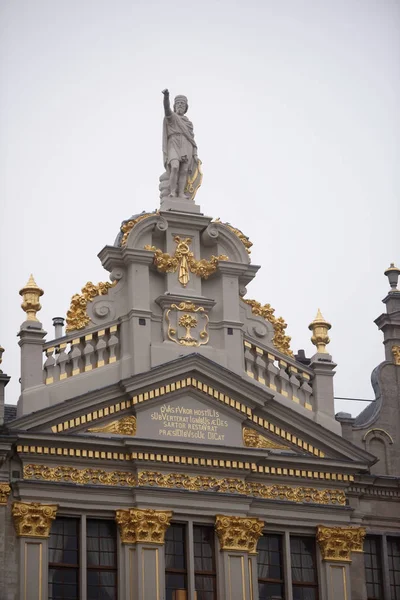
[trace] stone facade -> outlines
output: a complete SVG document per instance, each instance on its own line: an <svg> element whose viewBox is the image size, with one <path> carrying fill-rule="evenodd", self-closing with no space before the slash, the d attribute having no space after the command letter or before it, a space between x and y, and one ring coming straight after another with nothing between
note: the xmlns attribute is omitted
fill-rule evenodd
<svg viewBox="0 0 400 600"><path fill-rule="evenodd" d="M6 421L0 428L0 597L9 600L43 600L55 597L54 586L67 585L62 577L78 576L76 598L96 598L92 561L94 527L115 532L115 569L109 565L100 587L106 598L164 600L221 600L296 599L306 586L309 598L367 600L370 584L363 551L370 555L378 543L380 554L381 599L391 600L392 550L400 546L399 437L400 368L394 348L400 344L400 293L393 287L384 301L388 312L375 321L384 334L386 359L371 376L377 399L358 418L334 413L333 380L335 364L326 350L328 325L319 312L311 326L318 352L309 359L293 355L283 319L275 317L273 308L246 297L246 287L260 268L250 263L250 242L239 229L204 216L192 201L164 199L160 212L138 214L123 222L114 245L104 247L99 256L111 282L85 285L72 299L64 335L58 318L55 339L48 340L38 317L40 290L32 279L21 291L28 317L20 326L21 392L16 415L6 406ZM67 568L58 555L66 539L77 539L76 557ZM208 569L199 570L198 548L203 544L214 555ZM184 548L183 566L171 573L171 548ZM260 563L273 553L280 565L273 578L268 575L271 565ZM311 565L306 579L299 557L303 551ZM1 399L9 378L1 374ZM213 586L207 595L201 585ZM64 533L70 525L77 533Z"/></svg>

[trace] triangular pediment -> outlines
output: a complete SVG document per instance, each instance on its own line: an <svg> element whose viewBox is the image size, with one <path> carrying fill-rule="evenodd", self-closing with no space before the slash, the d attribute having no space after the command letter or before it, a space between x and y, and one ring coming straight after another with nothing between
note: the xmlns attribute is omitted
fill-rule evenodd
<svg viewBox="0 0 400 600"><path fill-rule="evenodd" d="M120 421L126 417L136 417L136 433L127 437L138 440L154 440L165 443L205 444L219 447L242 448L246 447L259 450L286 451L319 459L336 459L366 465L371 462L372 456L295 411L287 408L275 400L272 393L199 355L191 355L134 377L109 390L105 389L71 401L64 402L15 421L11 428L56 434L73 434L126 436L118 431L122 424L129 427L129 421ZM246 435L251 445L243 443L245 427L251 432ZM167 415L175 419L162 418ZM254 436L260 436L257 443ZM105 426L108 430L100 431Z"/></svg>

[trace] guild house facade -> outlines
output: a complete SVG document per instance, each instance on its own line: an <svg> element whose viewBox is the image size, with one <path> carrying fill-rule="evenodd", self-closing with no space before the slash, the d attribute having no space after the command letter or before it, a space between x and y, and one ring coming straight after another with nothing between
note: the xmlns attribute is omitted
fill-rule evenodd
<svg viewBox="0 0 400 600"><path fill-rule="evenodd" d="M123 221L114 244L106 245L98 255L106 272L103 283L87 283L72 299L66 319L54 318L54 334L46 334L38 317L43 292L31 276L21 293L25 316L19 330L21 394L16 408L3 400L9 376L0 372L0 599L5 600L400 600L400 458L400 293L396 288L400 271L393 264L386 272L390 288L384 300L385 312L375 320L384 338L384 359L371 376L376 399L355 419L346 413L334 414L333 382L336 365L327 350L329 325L320 312L309 326L316 353L310 357L292 351L284 320L275 316L274 309L247 296L246 287L260 269L251 262L251 242L238 228L205 215L194 200L202 175L191 123L186 116L187 100L180 95L171 109L168 91L164 90L164 173L160 178L160 210L137 214Z"/></svg>

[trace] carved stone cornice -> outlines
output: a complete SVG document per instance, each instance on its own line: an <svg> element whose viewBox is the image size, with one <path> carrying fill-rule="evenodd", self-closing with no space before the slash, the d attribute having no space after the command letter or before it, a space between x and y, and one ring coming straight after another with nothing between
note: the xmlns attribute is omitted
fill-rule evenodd
<svg viewBox="0 0 400 600"><path fill-rule="evenodd" d="M327 527L320 525L317 529L317 540L319 544L323 560L328 561L334 561L351 562L351 552L363 552L363 543L366 532L366 529L362 527Z"/></svg>
<svg viewBox="0 0 400 600"><path fill-rule="evenodd" d="M138 509L133 508L126 510L116 510L116 521L120 530L121 541L128 544L147 543L164 544L165 533L170 524L170 520L172 516L172 511L161 511L150 509Z"/></svg>
<svg viewBox="0 0 400 600"><path fill-rule="evenodd" d="M14 502L12 508L12 514L16 531L18 537L29 537L48 538L50 534L50 530L52 522L56 517L58 505L46 505L38 503L32 503Z"/></svg>
<svg viewBox="0 0 400 600"><path fill-rule="evenodd" d="M8 500L8 497L11 491L11 486L7 483L0 483L0 505L6 505Z"/></svg>
<svg viewBox="0 0 400 600"><path fill-rule="evenodd" d="M255 554L259 537L261 536L264 525L264 521L254 518L220 515L216 515L215 528L220 544L222 550L246 552L251 554Z"/></svg>

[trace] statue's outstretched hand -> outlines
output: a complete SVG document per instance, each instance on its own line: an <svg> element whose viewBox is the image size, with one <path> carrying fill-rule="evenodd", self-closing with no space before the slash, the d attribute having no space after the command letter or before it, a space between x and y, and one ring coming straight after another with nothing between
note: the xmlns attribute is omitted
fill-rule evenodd
<svg viewBox="0 0 400 600"><path fill-rule="evenodd" d="M166 87L166 89L162 90L162 94L165 94L163 95L169 96L169 91Z"/></svg>

